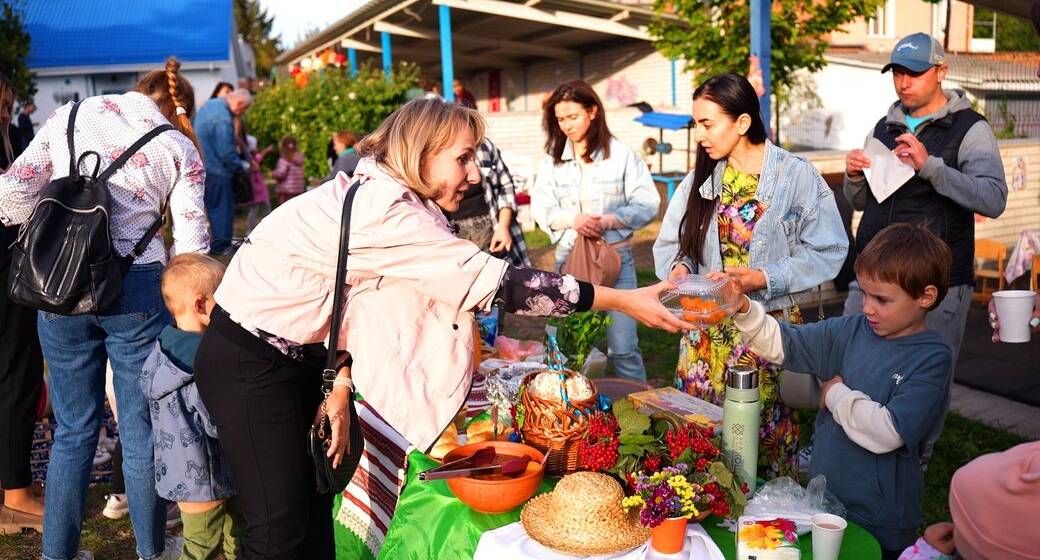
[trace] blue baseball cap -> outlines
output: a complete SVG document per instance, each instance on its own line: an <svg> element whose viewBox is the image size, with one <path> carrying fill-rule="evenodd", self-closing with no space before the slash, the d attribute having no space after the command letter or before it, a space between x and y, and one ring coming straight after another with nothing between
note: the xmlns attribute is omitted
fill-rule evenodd
<svg viewBox="0 0 1040 560"><path fill-rule="evenodd" d="M891 54L890 62L884 66L881 72L885 73L895 66L905 67L913 72L923 72L934 66L944 64L944 49L938 41L926 33L916 33L905 37L897 43Z"/></svg>

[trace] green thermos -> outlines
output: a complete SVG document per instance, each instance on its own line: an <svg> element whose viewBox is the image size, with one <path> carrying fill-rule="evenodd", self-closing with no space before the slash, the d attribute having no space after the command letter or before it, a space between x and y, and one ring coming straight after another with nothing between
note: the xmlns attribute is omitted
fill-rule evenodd
<svg viewBox="0 0 1040 560"><path fill-rule="evenodd" d="M726 375L726 393L723 409L723 418L722 451L735 473L748 485L750 494L756 490L758 457L760 413L759 371L753 368L730 367Z"/></svg>

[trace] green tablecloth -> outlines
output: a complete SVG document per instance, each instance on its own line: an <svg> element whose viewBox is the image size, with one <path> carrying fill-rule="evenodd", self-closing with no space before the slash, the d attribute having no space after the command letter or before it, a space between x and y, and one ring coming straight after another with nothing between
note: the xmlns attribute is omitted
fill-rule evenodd
<svg viewBox="0 0 1040 560"><path fill-rule="evenodd" d="M444 481L420 482L417 478L418 473L436 465L434 461L420 452L414 451L409 455L406 483L378 558L395 559L436 559L440 560L471 559L481 535L485 531L501 527L519 520L521 508L508 513L493 515L475 512L454 497ZM850 522L845 535L840 556L841 560L875 560L880 558L880 547L876 540L862 528ZM701 523L728 559L735 559L735 537L726 529L717 527L717 519L712 517ZM354 544L359 541L337 523L338 559L345 560L366 557ZM807 534L800 539L803 560L812 559L811 535ZM550 491L555 484L554 480L547 479L542 482L539 493ZM338 510L338 498L334 511Z"/></svg>

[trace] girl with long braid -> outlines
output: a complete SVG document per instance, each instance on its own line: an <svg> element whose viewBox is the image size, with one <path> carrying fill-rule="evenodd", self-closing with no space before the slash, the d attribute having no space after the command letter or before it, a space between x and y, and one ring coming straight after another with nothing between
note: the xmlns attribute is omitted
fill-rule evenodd
<svg viewBox="0 0 1040 560"><path fill-rule="evenodd" d="M49 560L92 560L91 553L78 549L88 478L103 411L106 360L111 362L118 410L125 485L138 556L146 560L180 557L180 544L165 540L165 504L155 493L155 478L162 475L153 465L153 437L147 401L138 384L144 363L162 329L171 322L160 292L160 276L170 255L160 235L156 235L125 277L122 297L106 314L68 316L40 313L37 324L43 353L49 366L51 396L57 425L48 469L43 526L43 558ZM164 69L146 73L133 92L92 97L80 101L74 121L74 160L88 151L98 154L103 169L146 133L160 125L173 124L174 130L160 133L137 152L107 181L112 200L110 233L116 252L127 254L161 213L168 210L173 218L173 253L206 252L209 248L209 229L203 201L205 171L189 118L194 112L193 86L179 73L179 63L171 58ZM0 223L9 227L27 221L43 187L50 181L70 174L70 156L66 133L73 107L72 103L55 110L28 147L0 179ZM93 157L87 156L79 171L91 172Z"/></svg>

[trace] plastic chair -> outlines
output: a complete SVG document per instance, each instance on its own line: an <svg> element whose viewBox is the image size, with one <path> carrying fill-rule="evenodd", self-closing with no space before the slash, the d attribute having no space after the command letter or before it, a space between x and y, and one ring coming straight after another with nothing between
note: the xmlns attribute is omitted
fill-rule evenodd
<svg viewBox="0 0 1040 560"><path fill-rule="evenodd" d="M1007 247L1001 242L990 239L976 239L975 244L975 256L976 262L974 272L980 291L973 294L973 300L987 303L992 297L992 292L1005 289L1004 271L1007 255ZM987 280L997 280L997 290L987 289ZM996 269L984 268L985 261L996 261Z"/></svg>

